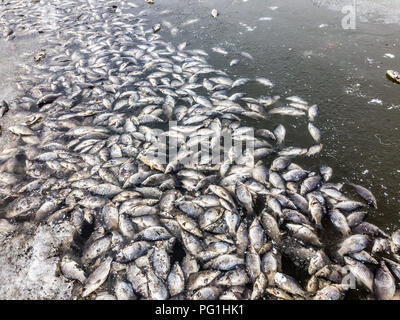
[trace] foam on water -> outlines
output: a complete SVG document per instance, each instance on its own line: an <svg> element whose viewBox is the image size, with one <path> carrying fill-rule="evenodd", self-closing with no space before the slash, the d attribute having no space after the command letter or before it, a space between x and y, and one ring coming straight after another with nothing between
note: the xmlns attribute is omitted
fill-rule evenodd
<svg viewBox="0 0 400 320"><path fill-rule="evenodd" d="M0 299L71 299L73 283L57 273L59 258L58 252L62 246L66 246L71 241L72 227L66 222L55 226L45 225L40 226L34 231L25 232L7 236L0 236Z"/></svg>

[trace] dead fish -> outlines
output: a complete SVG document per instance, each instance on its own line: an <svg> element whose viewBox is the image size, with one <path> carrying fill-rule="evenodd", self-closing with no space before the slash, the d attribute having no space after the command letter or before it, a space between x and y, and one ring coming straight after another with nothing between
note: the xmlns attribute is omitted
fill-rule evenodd
<svg viewBox="0 0 400 320"><path fill-rule="evenodd" d="M370 242L370 240L369 236L363 235L353 235L349 237L341 244L340 250L339 248L338 253L341 255L346 255L346 254L359 252L363 250L367 247Z"/></svg>
<svg viewBox="0 0 400 320"><path fill-rule="evenodd" d="M342 201L336 204L335 207L335 208L345 212L350 212L364 208L365 206L364 204L356 201L349 200L347 201Z"/></svg>
<svg viewBox="0 0 400 320"><path fill-rule="evenodd" d="M397 254L400 249L400 230L394 231L391 237L391 246L393 253Z"/></svg>
<svg viewBox="0 0 400 320"><path fill-rule="evenodd" d="M105 184L100 184L89 187L89 191L94 194L97 195L105 196L110 198L115 196L121 192L122 192L122 189L118 186L116 186L110 183L103 183Z"/></svg>
<svg viewBox="0 0 400 320"><path fill-rule="evenodd" d="M279 242L281 238L281 234L280 231L279 226L275 218L264 210L261 214L261 222L267 235L272 239L277 242Z"/></svg>
<svg viewBox="0 0 400 320"><path fill-rule="evenodd" d="M269 110L269 114L275 114L291 116L297 117L306 115L305 114L305 112L296 108L292 107L276 107Z"/></svg>
<svg viewBox="0 0 400 320"><path fill-rule="evenodd" d="M257 253L261 249L265 242L265 238L264 231L258 219L256 218L255 218L249 228L248 233L250 243L251 247L255 249Z"/></svg>
<svg viewBox="0 0 400 320"><path fill-rule="evenodd" d="M269 182L275 187L279 189L285 190L286 188L285 182L279 173L272 171L271 171L269 175Z"/></svg>
<svg viewBox="0 0 400 320"><path fill-rule="evenodd" d="M214 270L205 270L194 273L193 273L189 276L188 281L187 288L190 290L196 290L207 286L215 280L221 273L220 271Z"/></svg>
<svg viewBox="0 0 400 320"><path fill-rule="evenodd" d="M93 242L84 252L82 258L83 263L87 263L91 261L101 255L106 253L110 247L111 245L111 238L110 236L106 236L98 239Z"/></svg>
<svg viewBox="0 0 400 320"><path fill-rule="evenodd" d="M274 248L263 255L261 261L261 271L267 276L269 284L270 283L274 283L274 277L276 272L281 272L282 266L282 258L280 254Z"/></svg>
<svg viewBox="0 0 400 320"><path fill-rule="evenodd" d="M305 195L310 192L315 190L317 188L321 181L321 177L317 175L316 176L312 176L308 178L305 179L302 183L300 189L300 194L304 196Z"/></svg>
<svg viewBox="0 0 400 320"><path fill-rule="evenodd" d="M323 250L318 250L314 256L310 259L309 267L308 268L308 273L311 275L315 274L316 272L320 270L327 265L330 264L330 260Z"/></svg>
<svg viewBox="0 0 400 320"><path fill-rule="evenodd" d="M370 223L366 222L362 222L356 226L352 228L353 233L369 235L373 237L381 237L386 238L389 236L379 228L376 226Z"/></svg>
<svg viewBox="0 0 400 320"><path fill-rule="evenodd" d="M374 275L373 274L369 268L362 263L350 258L346 257L344 259L349 268L351 273L362 283L364 284L367 289L371 292L373 292Z"/></svg>
<svg viewBox="0 0 400 320"><path fill-rule="evenodd" d="M366 212L362 211L357 211L352 213L346 217L349 227L352 228L358 225L362 222L363 222L367 214Z"/></svg>
<svg viewBox="0 0 400 320"><path fill-rule="evenodd" d="M244 259L234 255L230 254L225 254L213 259L205 264L206 269L207 268L211 268L217 270L225 271L230 270L236 267L237 266L245 264L245 263Z"/></svg>
<svg viewBox="0 0 400 320"><path fill-rule="evenodd" d="M305 226L294 224L286 224L286 226L293 236L294 237L306 243L309 243L316 246L322 246L322 244L319 239L318 237L308 226L304 225Z"/></svg>
<svg viewBox="0 0 400 320"><path fill-rule="evenodd" d="M118 261L121 261L125 263L128 262L132 261L140 257L148 252L152 246L153 245L149 242L143 241L134 241L134 242L125 246L117 256Z"/></svg>
<svg viewBox="0 0 400 320"><path fill-rule="evenodd" d="M260 78L256 78L256 81L261 84L268 87L273 87L274 85L271 81L265 78L264 78L258 77Z"/></svg>
<svg viewBox="0 0 400 320"><path fill-rule="evenodd" d="M232 61L231 59L230 65L231 67L235 65L239 64L240 61L237 59L233 59Z"/></svg>
<svg viewBox="0 0 400 320"><path fill-rule="evenodd" d="M229 54L228 53L227 51L219 47L213 47L212 50L213 51L220 54L225 55ZM220 82L220 84L224 84L228 85L229 82L229 86L231 86L233 82L229 81L228 80L228 84L227 82L226 84L224 80L223 83L222 83L219 81L216 82ZM213 80L212 78L211 80ZM220 80L219 78L218 80Z"/></svg>
<svg viewBox="0 0 400 320"><path fill-rule="evenodd" d="M38 100L36 104L40 108L47 104L54 102L55 100L61 96L61 94L49 94L42 97Z"/></svg>
<svg viewBox="0 0 400 320"><path fill-rule="evenodd" d="M341 300L344 298L345 294L345 290L342 285L338 285L332 284L334 285L329 285L316 292L315 297L314 295L313 300Z"/></svg>
<svg viewBox="0 0 400 320"><path fill-rule="evenodd" d="M241 78L236 80L235 80L232 85L232 88L238 87L243 85L245 84L250 80L246 78Z"/></svg>
<svg viewBox="0 0 400 320"><path fill-rule="evenodd" d="M158 277L153 271L151 268L146 268L145 273L147 278L148 290L149 298L152 300L165 300L167 299L169 295L167 287L163 280Z"/></svg>
<svg viewBox="0 0 400 320"><path fill-rule="evenodd" d="M28 136L36 134L31 130L31 129L26 126L22 125L16 125L8 127L10 128L7 129L14 134L20 136Z"/></svg>
<svg viewBox="0 0 400 320"><path fill-rule="evenodd" d="M396 288L396 283L394 278L384 262L382 261L378 269L375 274L374 281L374 291L375 295L378 300L391 300L395 294Z"/></svg>
<svg viewBox="0 0 400 320"><path fill-rule="evenodd" d="M136 299L136 295L135 295L131 284L127 282L120 279L117 279L114 286L114 292L118 300L134 300Z"/></svg>
<svg viewBox="0 0 400 320"><path fill-rule="evenodd" d="M249 275L253 282L254 281L255 281L261 272L261 260L259 255L256 251L251 245L250 248L247 250L245 259L246 261L246 268Z"/></svg>
<svg viewBox="0 0 400 320"><path fill-rule="evenodd" d="M318 115L318 109L317 105L315 105L311 106L308 110L308 117L310 122L313 122Z"/></svg>
<svg viewBox="0 0 400 320"><path fill-rule="evenodd" d="M297 295L304 297L306 296L306 293L301 287L295 279L288 275L278 272L275 275L274 280L276 285L280 288L288 292L289 293Z"/></svg>
<svg viewBox="0 0 400 320"><path fill-rule="evenodd" d="M311 136L314 140L315 142L319 143L321 139L321 133L319 129L312 123L310 122L308 125L308 129Z"/></svg>
<svg viewBox="0 0 400 320"><path fill-rule="evenodd" d="M219 278L215 280L215 285L220 286L225 286L233 289L238 286L244 286L250 282L249 276L244 268L239 267L239 268L234 269L226 272L219 277Z"/></svg>
<svg viewBox="0 0 400 320"><path fill-rule="evenodd" d="M8 206L6 211L5 212L4 217L8 219L23 216L27 216L33 213L33 211L38 209L41 205L43 200L39 197L21 197L23 198L18 198L12 201Z"/></svg>
<svg viewBox="0 0 400 320"><path fill-rule="evenodd" d="M216 300L221 293L222 289L217 287L212 286L208 286L200 289L193 293L193 294L191 297L191 299L196 300Z"/></svg>
<svg viewBox="0 0 400 320"><path fill-rule="evenodd" d="M67 279L76 280L80 281L82 284L86 281L86 277L84 272L80 267L78 263L67 256L64 256L61 261L61 270L63 274Z"/></svg>
<svg viewBox="0 0 400 320"><path fill-rule="evenodd" d="M389 265L389 268L396 277L399 281L400 279L400 264L389 259L385 258L383 258L383 259L388 267Z"/></svg>
<svg viewBox="0 0 400 320"><path fill-rule="evenodd" d="M284 126L280 124L278 126L277 125L273 131L273 133L275 137L278 144L282 144L285 138L286 132L286 130Z"/></svg>
<svg viewBox="0 0 400 320"><path fill-rule="evenodd" d="M146 298L149 296L148 287L148 282L147 278L145 274L135 263L131 263L128 267L127 272L127 278L128 280L131 284L135 292L139 293L141 295Z"/></svg>
<svg viewBox="0 0 400 320"><path fill-rule="evenodd" d="M348 183L349 185L353 187L356 192L370 205L377 209L377 203L376 199L372 193L372 192L365 188L359 185L354 184L352 183Z"/></svg>
<svg viewBox="0 0 400 320"><path fill-rule="evenodd" d="M367 252L363 250L363 251L358 252L350 254L349 255L350 257L363 263L375 264L376 266L378 263L378 261L374 258Z"/></svg>
<svg viewBox="0 0 400 320"><path fill-rule="evenodd" d="M291 161L288 157L279 157L275 159L274 159L271 165L270 170L279 172L287 168Z"/></svg>
<svg viewBox="0 0 400 320"><path fill-rule="evenodd" d="M397 83L400 83L400 73L394 70L387 70L386 74L388 78Z"/></svg>
<svg viewBox="0 0 400 320"><path fill-rule="evenodd" d="M259 299L263 295L268 284L268 280L264 274L265 273L260 273L260 274L253 284L253 286L250 298L251 300L255 300Z"/></svg>
<svg viewBox="0 0 400 320"><path fill-rule="evenodd" d="M47 51L43 50L41 51L34 56L34 60L35 62L39 62L46 57L46 52Z"/></svg>
<svg viewBox="0 0 400 320"><path fill-rule="evenodd" d="M9 109L9 106L7 102L5 100L1 100L0 103L0 120L4 115Z"/></svg>
<svg viewBox="0 0 400 320"><path fill-rule="evenodd" d="M170 238L171 238L171 234L163 227L159 226L155 226L144 229L136 235L136 239L140 239L144 241L155 241L166 240Z"/></svg>
<svg viewBox="0 0 400 320"><path fill-rule="evenodd" d="M322 226L322 219L324 215L324 209L320 202L313 196L312 195L309 199L309 207L311 215L313 219L317 226L321 228Z"/></svg>
<svg viewBox="0 0 400 320"><path fill-rule="evenodd" d="M372 253L374 254L379 253L386 252L390 251L390 241L387 239L380 238L376 238L374 241L374 243L372 249Z"/></svg>
<svg viewBox="0 0 400 320"><path fill-rule="evenodd" d="M82 297L86 297L87 296L96 290L104 283L108 276L110 271L111 263L113 259L111 257L107 257L95 270L92 274L89 275L86 282L82 293Z"/></svg>
<svg viewBox="0 0 400 320"><path fill-rule="evenodd" d="M104 300L106 301L117 300L115 296L107 292L98 292L96 295L96 300Z"/></svg>

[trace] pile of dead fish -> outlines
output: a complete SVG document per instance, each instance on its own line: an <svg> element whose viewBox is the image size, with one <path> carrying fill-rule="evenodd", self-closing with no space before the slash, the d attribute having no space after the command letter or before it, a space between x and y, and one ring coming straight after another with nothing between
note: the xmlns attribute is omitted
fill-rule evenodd
<svg viewBox="0 0 400 320"><path fill-rule="evenodd" d="M23 93L19 99L9 102L8 106L14 113L21 109L29 113L25 122L8 128L21 142L17 147L5 148L0 156L1 233L18 232L20 225L33 227L40 223L53 224L68 221L74 226L73 241L60 248L60 275L74 281L78 298L117 299L343 299L349 291L359 288L367 298L394 299L399 297L398 284L400 277L400 231L390 235L365 220L378 206L370 191L358 185L330 182L333 170L323 165L317 173L301 167L295 160L301 157L317 157L322 148L320 132L315 124L318 108L297 97L282 98L277 96L248 97L245 93L231 92L251 80L231 78L206 62L207 52L187 48L185 43L175 46L164 41L160 33L155 34L140 12L131 13L133 4L83 1L51 1L56 10L53 18L59 20L63 28L45 30L52 34L44 45L46 54L38 61L28 61L17 84ZM214 165L207 156L197 163L179 161L190 154L190 145L201 144L224 148L220 140L211 138L216 134L228 133L235 139L252 140L256 165L251 165L246 152L239 155L229 149L229 159ZM286 146L286 127L278 123L250 134L252 128L244 124L249 119L272 123L283 116L304 121L315 144L308 147ZM174 138L180 147L178 154L164 163L150 152L165 142L161 137ZM6 1L14 16L5 16L11 25L22 27L30 23L20 1ZM30 7L33 16L43 5L38 3ZM168 126L168 121L176 121L175 126Z"/></svg>

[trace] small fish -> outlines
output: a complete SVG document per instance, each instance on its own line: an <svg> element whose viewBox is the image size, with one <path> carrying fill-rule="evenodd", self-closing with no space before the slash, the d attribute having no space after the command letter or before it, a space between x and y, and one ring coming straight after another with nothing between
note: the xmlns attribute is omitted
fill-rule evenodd
<svg viewBox="0 0 400 320"><path fill-rule="evenodd" d="M311 135L315 142L319 143L321 139L321 133L319 129L313 124L311 122L308 124L308 128L310 135Z"/></svg>
<svg viewBox="0 0 400 320"><path fill-rule="evenodd" d="M86 280L85 274L84 272L80 267L77 262L76 262L67 256L64 256L61 261L61 270L64 276L69 279L73 280L77 280L81 282L83 284Z"/></svg>
<svg viewBox="0 0 400 320"><path fill-rule="evenodd" d="M213 51L220 54L225 55L229 54L228 53L227 51L219 47L213 47L212 50Z"/></svg>
<svg viewBox="0 0 400 320"><path fill-rule="evenodd" d="M3 101L0 101L0 120L4 115L9 109L9 106L7 102L5 100L1 100Z"/></svg>
<svg viewBox="0 0 400 320"><path fill-rule="evenodd" d="M318 106L316 105L311 106L308 110L308 117L310 122L313 122L318 115L319 111L318 110Z"/></svg>
<svg viewBox="0 0 400 320"><path fill-rule="evenodd" d="M184 22L183 22L181 26L187 26L195 23L199 21L199 19L197 18L193 19L191 19Z"/></svg>
<svg viewBox="0 0 400 320"><path fill-rule="evenodd" d="M254 60L253 56L247 52L241 52L241 54L242 56L251 60Z"/></svg>
<svg viewBox="0 0 400 320"><path fill-rule="evenodd" d="M110 271L111 263L113 259L111 257L107 257L95 270L92 274L90 274L86 281L82 295L82 297L86 297L87 296L96 290L104 283L108 276Z"/></svg>
<svg viewBox="0 0 400 320"><path fill-rule="evenodd" d="M376 209L377 209L377 203L376 199L372 193L372 192L367 189L366 188L359 185L353 184L354 183L349 183L349 185L353 187L356 192L365 200L366 200L368 204L372 206Z"/></svg>
<svg viewBox="0 0 400 320"><path fill-rule="evenodd" d="M268 87L273 87L274 85L271 81L265 78L263 78L259 77L261 78L256 78L256 81L261 84Z"/></svg>

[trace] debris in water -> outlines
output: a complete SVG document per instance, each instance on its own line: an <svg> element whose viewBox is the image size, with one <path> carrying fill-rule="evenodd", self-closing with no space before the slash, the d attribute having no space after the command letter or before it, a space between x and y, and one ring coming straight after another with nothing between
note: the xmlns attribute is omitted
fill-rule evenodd
<svg viewBox="0 0 400 320"><path fill-rule="evenodd" d="M152 28L154 33L157 33L161 28L161 24L154 24Z"/></svg>
<svg viewBox="0 0 400 320"><path fill-rule="evenodd" d="M390 53L386 53L386 55L385 53L383 57L385 58L389 58L391 59L395 58L395 55Z"/></svg>
<svg viewBox="0 0 400 320"><path fill-rule="evenodd" d="M383 105L383 101L379 99L375 98L376 99L373 99L368 102L368 104L372 104Z"/></svg>
<svg viewBox="0 0 400 320"><path fill-rule="evenodd" d="M261 17L257 20L262 21L271 21L272 19L272 17Z"/></svg>
<svg viewBox="0 0 400 320"><path fill-rule="evenodd" d="M400 83L400 73L398 71L392 70L388 70L386 73L387 77L393 81L397 83Z"/></svg>
<svg viewBox="0 0 400 320"><path fill-rule="evenodd" d="M9 107L6 101L5 100L1 100L3 101L0 101L0 120L9 109Z"/></svg>

